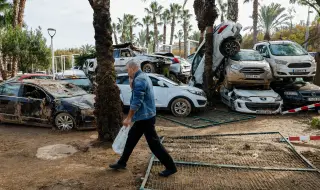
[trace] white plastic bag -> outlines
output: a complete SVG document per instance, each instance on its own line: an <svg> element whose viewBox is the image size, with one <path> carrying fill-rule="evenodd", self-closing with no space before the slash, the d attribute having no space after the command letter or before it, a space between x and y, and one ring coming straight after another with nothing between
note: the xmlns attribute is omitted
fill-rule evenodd
<svg viewBox="0 0 320 190"><path fill-rule="evenodd" d="M120 130L117 136L112 145L113 150L118 154L122 155L123 151L124 150L128 135L129 132L131 127L127 127L123 126Z"/></svg>

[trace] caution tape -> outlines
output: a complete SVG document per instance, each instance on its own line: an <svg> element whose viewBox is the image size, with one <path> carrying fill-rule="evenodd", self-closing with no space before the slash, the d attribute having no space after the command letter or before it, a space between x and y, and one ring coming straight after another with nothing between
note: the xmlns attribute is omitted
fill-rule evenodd
<svg viewBox="0 0 320 190"><path fill-rule="evenodd" d="M282 139L284 138L278 139L280 138L276 139L280 141L280 142L284 142L285 140L286 139L289 141L307 141L320 140L320 136L293 136L291 137L286 137L288 138Z"/></svg>
<svg viewBox="0 0 320 190"><path fill-rule="evenodd" d="M313 108L320 107L320 103L315 103L317 104L313 104L306 106L301 107L294 109L292 109L282 112L282 115L290 113L296 113L296 112L309 110Z"/></svg>

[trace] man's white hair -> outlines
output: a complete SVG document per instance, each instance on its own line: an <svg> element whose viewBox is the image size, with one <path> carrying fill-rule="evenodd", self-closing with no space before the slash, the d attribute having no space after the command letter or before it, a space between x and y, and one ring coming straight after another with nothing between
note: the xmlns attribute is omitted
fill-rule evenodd
<svg viewBox="0 0 320 190"><path fill-rule="evenodd" d="M140 65L136 62L133 60L129 60L131 61L127 62L126 66L129 68L140 68Z"/></svg>

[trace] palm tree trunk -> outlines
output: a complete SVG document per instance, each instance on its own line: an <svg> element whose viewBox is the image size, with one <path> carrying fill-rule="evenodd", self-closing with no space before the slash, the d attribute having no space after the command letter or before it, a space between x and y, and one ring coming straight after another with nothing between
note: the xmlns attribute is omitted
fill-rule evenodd
<svg viewBox="0 0 320 190"><path fill-rule="evenodd" d="M253 5L253 44L256 44L257 42L257 37L258 33L257 29L258 19L258 0L254 0Z"/></svg>
<svg viewBox="0 0 320 190"><path fill-rule="evenodd" d="M16 27L18 24L18 19L19 13L20 7L19 9L20 4L20 0L13 0L13 24L12 22L13 27Z"/></svg>
<svg viewBox="0 0 320 190"><path fill-rule="evenodd" d="M271 38L270 34L267 30L264 36L264 40L266 40L270 41L271 39Z"/></svg>
<svg viewBox="0 0 320 190"><path fill-rule="evenodd" d="M116 45L118 45L118 41L116 31L114 30L113 32Z"/></svg>
<svg viewBox="0 0 320 190"><path fill-rule="evenodd" d="M186 22L185 20L183 24L184 38L184 57L185 59L188 55L187 54L188 48L187 43L188 45L187 39L188 41L188 27Z"/></svg>
<svg viewBox="0 0 320 190"><path fill-rule="evenodd" d="M113 63L114 63L112 41L112 30L110 12L110 0L89 0L90 4L94 11L93 18L93 24L95 31L96 50L97 58L97 62L98 66L96 79L97 85L95 102L95 109L94 113L97 120L98 140L103 141L107 141L112 142L115 138L118 132L122 122L122 112L120 96L120 91L116 84L116 76Z"/></svg>
<svg viewBox="0 0 320 190"><path fill-rule="evenodd" d="M181 58L181 40L179 38L179 55Z"/></svg>
<svg viewBox="0 0 320 190"><path fill-rule="evenodd" d="M170 45L174 44L173 43L174 34L175 28L175 15L173 15L171 26L171 32L170 41Z"/></svg>
<svg viewBox="0 0 320 190"><path fill-rule="evenodd" d="M154 38L153 51L156 52L156 48L158 45L158 33L157 22L156 15L153 15L153 19L154 29Z"/></svg>
<svg viewBox="0 0 320 190"><path fill-rule="evenodd" d="M238 18L238 0L228 0L228 7L227 16L228 18L226 19L233 21L233 22L237 22Z"/></svg>
<svg viewBox="0 0 320 190"><path fill-rule="evenodd" d="M149 29L149 25L147 25L146 32L146 48L149 48L149 45L150 35L149 32L150 34Z"/></svg>
<svg viewBox="0 0 320 190"><path fill-rule="evenodd" d="M130 26L130 37L132 39L130 39L132 43L134 41L133 36L133 28L134 27Z"/></svg>
<svg viewBox="0 0 320 190"><path fill-rule="evenodd" d="M163 31L163 44L166 44L166 24L164 24ZM163 46L163 50L165 51L165 46Z"/></svg>
<svg viewBox="0 0 320 190"><path fill-rule="evenodd" d="M16 56L13 56L11 60L12 60L12 70L11 77L15 77L17 72L18 62L18 60Z"/></svg>
<svg viewBox="0 0 320 190"><path fill-rule="evenodd" d="M18 17L18 26L20 27L24 26L23 25L24 12L25 8L26 0L20 0L19 12Z"/></svg>
<svg viewBox="0 0 320 190"><path fill-rule="evenodd" d="M6 56L1 54L0 57L1 55L0 62L0 71L3 81L7 80L7 76L5 68L6 62L6 57L5 59Z"/></svg>

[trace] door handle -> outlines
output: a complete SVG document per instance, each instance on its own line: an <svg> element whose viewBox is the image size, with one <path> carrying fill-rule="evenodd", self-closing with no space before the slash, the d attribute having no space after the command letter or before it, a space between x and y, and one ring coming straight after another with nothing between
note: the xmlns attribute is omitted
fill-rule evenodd
<svg viewBox="0 0 320 190"><path fill-rule="evenodd" d="M124 60L124 58L119 59L122 60Z"/></svg>

